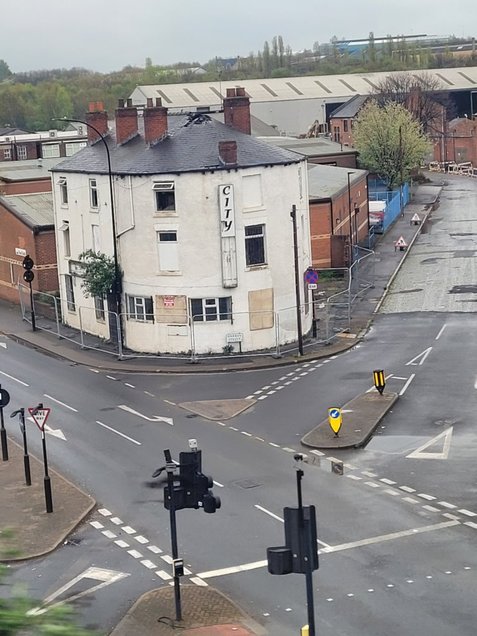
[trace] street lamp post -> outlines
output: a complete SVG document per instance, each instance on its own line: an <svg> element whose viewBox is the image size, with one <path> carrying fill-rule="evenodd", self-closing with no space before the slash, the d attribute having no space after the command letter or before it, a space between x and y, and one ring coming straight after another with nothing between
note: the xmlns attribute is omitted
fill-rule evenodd
<svg viewBox="0 0 477 636"><path fill-rule="evenodd" d="M300 276L299 269L298 248L297 229L296 210L296 205L292 205L292 209L290 215L292 219L293 229L294 262L295 276L296 311L297 319L297 331L299 355L303 356L304 353L301 314L300 287Z"/></svg>
<svg viewBox="0 0 477 636"><path fill-rule="evenodd" d="M115 301L117 315L121 316L121 279L118 259L116 225L114 201L114 196L111 161L110 151L106 140L104 136L97 128L87 121L63 117L63 118L54 120L72 123L79 123L91 129L96 133L103 144L106 152L107 160L110 199L113 242L114 278L114 286L113 293ZM121 353L122 330L120 323L119 345Z"/></svg>

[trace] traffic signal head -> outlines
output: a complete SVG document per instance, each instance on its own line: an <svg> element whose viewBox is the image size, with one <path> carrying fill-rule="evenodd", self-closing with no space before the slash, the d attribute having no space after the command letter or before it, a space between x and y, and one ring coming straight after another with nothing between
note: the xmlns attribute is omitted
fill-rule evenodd
<svg viewBox="0 0 477 636"><path fill-rule="evenodd" d="M214 513L221 508L221 502L220 497L213 495L212 491L210 491L206 494L205 494L202 501L204 512L209 513Z"/></svg>
<svg viewBox="0 0 477 636"><path fill-rule="evenodd" d="M23 264L22 262L23 267L25 270L29 270L33 269L34 265L34 261L32 259L29 255L26 255L23 260Z"/></svg>
<svg viewBox="0 0 477 636"><path fill-rule="evenodd" d="M30 283L33 281L34 277L34 273L32 270L34 266L34 262L31 257L28 255L24 257L23 262L22 264L25 271L24 270L23 278L25 282Z"/></svg>
<svg viewBox="0 0 477 636"><path fill-rule="evenodd" d="M23 274L23 278L25 282L30 283L34 280L34 272L30 270L26 270Z"/></svg>

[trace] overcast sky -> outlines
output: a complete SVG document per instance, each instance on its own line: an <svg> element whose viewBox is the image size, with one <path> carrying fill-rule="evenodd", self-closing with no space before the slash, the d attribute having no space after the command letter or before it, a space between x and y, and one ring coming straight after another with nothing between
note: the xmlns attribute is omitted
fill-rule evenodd
<svg viewBox="0 0 477 636"><path fill-rule="evenodd" d="M102 72L119 70L128 65L143 66L147 56L157 65L183 61L204 63L216 56L225 57L245 56L262 48L265 40L271 41L274 35L282 35L285 45L290 45L295 52L312 46L315 41L328 42L334 34L341 39L364 38L373 30L375 37L404 34L455 35L461 37L476 35L477 27L477 0L455 0L451 3L439 0L342 0L333 3L322 0L184 0L180 1L147 0L18 0L9 3L3 12L0 58L5 60L13 72L44 69L81 67Z"/></svg>

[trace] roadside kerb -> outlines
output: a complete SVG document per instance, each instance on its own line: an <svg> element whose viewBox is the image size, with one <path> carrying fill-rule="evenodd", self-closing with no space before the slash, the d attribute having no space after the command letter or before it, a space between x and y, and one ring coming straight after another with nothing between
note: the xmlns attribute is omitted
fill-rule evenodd
<svg viewBox="0 0 477 636"><path fill-rule="evenodd" d="M388 392L381 395L374 391L361 394L345 404L342 408L342 426L337 437L330 428L328 419L322 421L302 438L301 442L304 446L319 449L334 449L357 448L363 446L369 439L381 421L398 399L398 393Z"/></svg>

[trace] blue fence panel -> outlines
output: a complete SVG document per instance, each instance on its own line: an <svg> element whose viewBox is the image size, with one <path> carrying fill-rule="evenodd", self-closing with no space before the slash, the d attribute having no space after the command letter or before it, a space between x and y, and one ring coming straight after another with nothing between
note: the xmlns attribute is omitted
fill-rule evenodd
<svg viewBox="0 0 477 636"><path fill-rule="evenodd" d="M386 206L384 212L384 216L382 228L380 228L380 232L384 233L393 223L410 200L410 191L409 184L405 183L402 188L402 193L400 189L391 191L385 189L381 189L382 182L374 181L374 185L378 187L378 190L374 190L369 193L369 199L376 201L386 201ZM401 198L402 200L402 210L401 207Z"/></svg>

